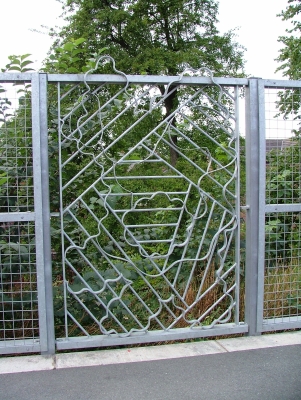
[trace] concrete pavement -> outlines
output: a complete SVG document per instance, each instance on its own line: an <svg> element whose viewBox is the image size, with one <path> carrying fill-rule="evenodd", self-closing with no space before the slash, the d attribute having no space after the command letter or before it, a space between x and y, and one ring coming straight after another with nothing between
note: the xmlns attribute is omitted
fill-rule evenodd
<svg viewBox="0 0 301 400"><path fill-rule="evenodd" d="M115 350L89 351L58 354L52 358L39 355L16 357L4 357L0 359L0 399L7 400L40 400L44 399L63 400L74 399L135 400L220 399L301 400L301 331L268 335L256 337L246 337L180 344L119 349Z"/></svg>

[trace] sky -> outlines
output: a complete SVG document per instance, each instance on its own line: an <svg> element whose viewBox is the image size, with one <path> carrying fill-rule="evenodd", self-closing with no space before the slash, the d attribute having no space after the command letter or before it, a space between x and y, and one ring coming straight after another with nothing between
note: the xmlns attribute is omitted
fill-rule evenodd
<svg viewBox="0 0 301 400"><path fill-rule="evenodd" d="M248 49L245 53L246 65L246 71L247 75L269 79L282 79L281 72L275 73L278 63L274 61L281 46L277 41L279 36L285 34L285 30L290 24L275 16L287 7L287 0L253 0L249 2L242 0L220 0L219 27L221 34L231 29L238 28L236 41ZM39 68L49 49L51 41L47 34L39 33L33 30L44 31L42 25L51 27L63 24L59 18L62 10L61 5L57 0L15 0L11 3L4 0L0 0L1 10L0 35L1 39L0 68L2 68L7 64L9 55L15 55L31 53L36 68Z"/></svg>

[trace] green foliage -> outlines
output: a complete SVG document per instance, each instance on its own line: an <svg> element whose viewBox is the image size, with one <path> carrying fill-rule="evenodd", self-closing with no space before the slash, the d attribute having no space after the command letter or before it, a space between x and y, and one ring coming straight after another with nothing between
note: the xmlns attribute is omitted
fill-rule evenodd
<svg viewBox="0 0 301 400"><path fill-rule="evenodd" d="M13 84L11 90L15 91L18 97L14 102L9 99L10 94L5 87L0 87L0 213L33 211L33 176L31 124L31 94L30 85L21 81ZM5 322L8 333L10 328L13 335L23 331L26 319L31 320L36 313L37 305L35 266L36 259L35 250L34 224L20 221L18 222L4 222L0 224L0 264L1 276L0 295L2 299L1 311L5 312ZM10 56L8 65L1 72L13 72L24 73L32 71L29 54L18 56Z"/></svg>
<svg viewBox="0 0 301 400"><path fill-rule="evenodd" d="M29 59L28 58L32 55L30 54L25 54L23 55L17 55L19 56L13 55L9 56L9 63L4 67L6 68L1 69L1 72L17 72L24 73L34 71L29 65L34 63Z"/></svg>
<svg viewBox="0 0 301 400"><path fill-rule="evenodd" d="M301 24L300 20L301 4L299 0L288 0L288 5L285 10L283 10L279 16L282 17L282 21L291 21L291 29L286 29L287 36L281 36L277 39L283 46L280 51L280 54L276 60L281 64L276 71L281 71L286 78L294 80L300 80L301 76L301 61L300 57L301 49ZM279 97L278 108L280 112L285 118L292 114L297 121L301 120L300 109L301 104L299 90L286 90L279 92ZM299 128L293 131L297 136L300 135L300 122L299 124Z"/></svg>
<svg viewBox="0 0 301 400"><path fill-rule="evenodd" d="M86 48L95 52L104 46L108 47L108 52L117 62L117 67L126 73L139 74L161 74L174 75L183 70L185 66L189 65L195 68L206 66L214 70L215 74L220 74L225 76L242 74L243 62L243 48L234 41L234 32L229 32L221 36L216 27L217 23L218 3L214 0L197 0L191 1L175 0L171 1L153 0L126 1L116 0L108 2L103 0L90 1L67 0L64 7L66 14L67 25L58 33L58 43L64 43L72 38L83 37L87 38Z"/></svg>
<svg viewBox="0 0 301 400"><path fill-rule="evenodd" d="M292 29L287 29L286 31L288 35L279 37L278 41L285 46L280 50L280 55L276 60L282 64L277 68L277 71L282 71L284 76L294 80L299 80L301 76L301 62L300 58L301 46L300 36L301 32L301 24L299 16L301 12L301 5L299 0L288 0L288 5L285 10L281 12L280 16L283 21L290 21L292 25Z"/></svg>
<svg viewBox="0 0 301 400"><path fill-rule="evenodd" d="M85 48L86 39L82 38L75 39L71 38L70 41L65 42L61 47L54 47L51 53L46 60L44 70L51 73L84 73L90 70L94 70L96 66L97 60L101 54L107 49L105 48L98 49L91 57L91 52L88 52L86 46Z"/></svg>
<svg viewBox="0 0 301 400"><path fill-rule="evenodd" d="M87 55L91 53L98 54L98 49L105 46L110 56L114 58L118 69L129 74L153 74L176 75L184 71L186 67L198 68L205 67L210 68L215 75L230 76L244 76L243 48L235 42L235 35L233 30L221 36L216 27L217 23L218 3L214 0L196 0L192 1L176 0L171 1L159 0L152 0L126 1L116 0L109 2L102 0L66 0L64 6L67 24L60 31L53 48L59 47L65 51L73 51L74 47L69 42L75 43L74 38L83 37L88 39L82 45L81 57L77 53L69 59L77 61L76 70L83 71L87 62ZM181 94L176 91L164 100L165 117L169 116L177 106ZM176 165L178 154L174 148L170 147L169 151L172 165ZM100 71L106 73L110 72L109 64L102 64ZM178 136L174 133L170 141L177 145ZM62 66L66 69L67 65L64 59ZM176 127L177 121L173 120L172 125ZM162 85L160 89L163 94L165 89Z"/></svg>
<svg viewBox="0 0 301 400"><path fill-rule="evenodd" d="M301 198L300 185L300 122L299 127L293 131L295 138L293 138L293 146L278 152L270 152L268 171L270 177L267 181L267 201L272 204L299 203ZM283 75L289 79L298 80L301 78L301 62L300 58L301 44L300 36L301 32L300 14L301 10L301 4L299 0L288 0L288 4L285 10L279 15L283 21L291 21L291 28L286 30L287 35L279 37L278 41L283 45L277 60L280 64L276 71L282 71ZM266 226L267 231L272 240L268 252L272 252L274 260L299 256L299 247L300 239L299 234L300 224L299 213L284 213L272 215ZM284 90L278 93L279 97L278 106L279 112L285 119L292 116L295 120L300 121L300 97L299 90Z"/></svg>

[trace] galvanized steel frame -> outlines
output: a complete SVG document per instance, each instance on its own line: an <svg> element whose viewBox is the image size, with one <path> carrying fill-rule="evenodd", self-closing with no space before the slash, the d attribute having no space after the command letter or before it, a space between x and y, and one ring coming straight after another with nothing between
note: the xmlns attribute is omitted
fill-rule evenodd
<svg viewBox="0 0 301 400"><path fill-rule="evenodd" d="M55 345L58 350L66 349L134 344L168 340L187 339L239 333L246 333L250 335L258 335L265 331L287 329L301 328L301 320L289 318L285 322L282 318L266 324L263 317L264 285L265 215L271 212L301 212L301 204L267 205L265 200L266 168L264 89L269 87L296 88L301 86L300 81L275 81L258 79L214 78L216 84L223 86L245 87L246 95L246 170L247 174L246 197L246 204L241 206L246 212L246 226L245 309L245 322L225 324L202 330L172 329L167 333L156 331L142 335L135 333L127 337L108 337L104 335L74 338L58 338ZM34 213L14 213L0 214L0 222L35 221L37 252L37 271L40 339L36 342L23 340L11 342L0 342L0 353L37 352L54 354L55 350L54 323L52 301L52 283L49 196L47 115L47 84L63 83L122 84L126 82L138 84L154 83L167 85L171 83L176 83L179 77L153 76L90 75L89 75L10 74L0 74L0 82L9 82L24 81L32 83L32 127L34 160L34 177L35 209ZM198 86L213 84L211 77L196 77L183 76L180 84ZM235 207L239 207L239 198ZM239 254L239 249L237 244L237 254ZM238 108L235 115L238 117Z"/></svg>
<svg viewBox="0 0 301 400"><path fill-rule="evenodd" d="M144 331L140 335L136 332L132 332L128 335L111 334L111 338L107 335L101 336L91 336L88 333L85 338L79 337L68 337L68 331L66 326L66 338L57 338L57 349L65 349L77 347L83 347L104 346L120 344L139 343L154 342L152 341L163 340L184 339L196 337L212 336L233 333L242 333L247 332L247 324L239 322L239 308L238 304L239 294L239 274L240 254L239 235L237 235L236 241L235 300L236 304L235 313L235 323L226 323L219 325L214 325L209 328L191 330L187 329L171 329L159 331ZM170 86L171 84L176 85L201 87L213 85L217 85L217 87L226 86L235 88L235 117L236 119L235 132L236 161L239 165L239 153L238 110L238 97L239 99L238 87L245 85L248 81L245 79L221 78L216 78L200 76L183 76L178 77L154 76L125 76L121 73L118 75L91 75L79 76L73 75L55 76L49 76L47 81L55 83L85 83L88 88L88 84L121 84L121 87L132 83L137 84L146 84L153 85L164 84ZM239 189L236 193L236 209L237 229L239 229L239 218L240 210ZM67 306L65 312L79 327L79 324L68 311ZM70 183L65 184L61 183L61 197L63 191ZM74 295L79 300L76 294L69 286L66 290ZM239 171L236 171L235 176L239 187ZM64 239L63 220L62 223L62 242ZM79 200L82 202L82 195L74 203ZM69 205L65 210L70 212ZM64 134L64 143L67 137ZM62 207L61 218L64 212ZM59 116L59 121L63 118ZM87 289L91 293L91 288ZM60 94L59 96L59 105L60 103ZM63 258L65 253L63 249ZM63 128L59 127L59 131ZM84 304L81 305L85 308ZM85 332L84 328L81 329Z"/></svg>

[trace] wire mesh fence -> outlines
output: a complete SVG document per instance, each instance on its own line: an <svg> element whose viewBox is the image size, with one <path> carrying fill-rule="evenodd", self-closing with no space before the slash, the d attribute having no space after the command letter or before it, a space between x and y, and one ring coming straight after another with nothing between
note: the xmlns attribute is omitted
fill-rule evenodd
<svg viewBox="0 0 301 400"><path fill-rule="evenodd" d="M37 289L35 261L35 256L34 227L32 222L10 222L1 224L1 233L0 237L1 249L1 272L0 276L1 282L0 307L0 324L2 325L0 331L0 340L29 339L38 338L38 312Z"/></svg>
<svg viewBox="0 0 301 400"><path fill-rule="evenodd" d="M301 216L300 212L301 194L301 159L299 114L301 98L301 92L299 88L287 89L281 87L265 88L266 128L266 207L265 230L266 237L265 250L264 312L265 325L301 320L301 315L301 229Z"/></svg>
<svg viewBox="0 0 301 400"><path fill-rule="evenodd" d="M33 194L32 144L31 107L31 99L30 92L18 86L14 86L11 84L5 84L5 87L0 88L0 97L1 150L1 165L0 169L1 183L1 212L4 213L33 211L34 207Z"/></svg>
<svg viewBox="0 0 301 400"><path fill-rule="evenodd" d="M32 215L34 209L33 168L32 133L31 96L29 86L23 82L16 82L16 84L4 83L0 86L0 347L11 346L14 341L34 341L39 338L37 287L35 231L35 226Z"/></svg>

